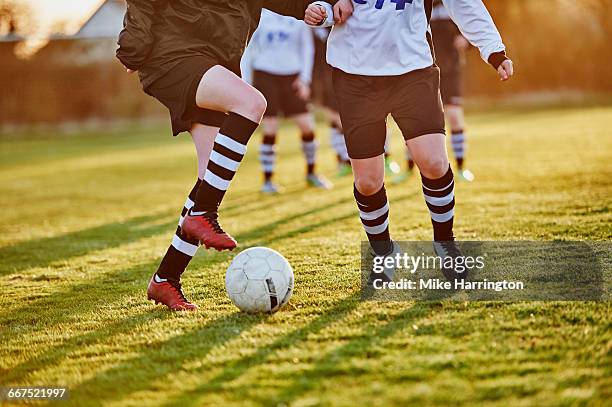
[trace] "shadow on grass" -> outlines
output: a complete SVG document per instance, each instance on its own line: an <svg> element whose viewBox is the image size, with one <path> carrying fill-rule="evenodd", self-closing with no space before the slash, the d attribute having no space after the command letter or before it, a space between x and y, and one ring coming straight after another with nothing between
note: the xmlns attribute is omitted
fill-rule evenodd
<svg viewBox="0 0 612 407"><path fill-rule="evenodd" d="M82 256L94 251L112 248L153 236L169 228L175 221L160 224L146 225L169 215L167 214L158 214L138 217L122 222L117 222L78 231L58 236L31 240L10 246L0 247L0 276L22 271L30 268L51 266L54 262L63 261Z"/></svg>
<svg viewBox="0 0 612 407"><path fill-rule="evenodd" d="M201 405L203 401L198 399L216 391L220 391L230 382L238 378L248 370L264 363L270 355L280 350L295 346L301 342L306 342L309 336L317 333L346 317L349 313L359 305L359 294L354 294L346 298L342 299L306 325L281 337L268 346L258 348L255 353L230 363L224 367L223 371L213 378L200 386L187 392L183 392L177 397L164 404L164 406L189 405Z"/></svg>
<svg viewBox="0 0 612 407"><path fill-rule="evenodd" d="M393 318L384 326L374 329L365 330L364 334L331 351L321 358L307 371L301 371L293 379L292 383L279 391L273 399L258 400L263 404L270 405L289 405L302 395L317 388L325 378L341 375L349 377L353 380L358 380L359 369L355 368L348 372L350 368L342 365L353 359L360 358L373 358L380 349L381 343L406 327L411 325L416 321L425 317L431 313L436 303L426 302L419 302L412 305Z"/></svg>
<svg viewBox="0 0 612 407"><path fill-rule="evenodd" d="M71 388L71 401L77 405L88 400L95 400L95 404L104 404L113 400L119 400L133 393L154 387L152 381L160 381L159 386L161 391L164 385L161 381L166 377L183 370L185 363L203 359L215 348L221 346L250 328L265 321L270 316L266 315L248 315L237 312L223 315L189 332L158 343L154 343L141 350L138 356L125 361L99 373L90 379L78 385Z"/></svg>
<svg viewBox="0 0 612 407"><path fill-rule="evenodd" d="M72 321L97 309L109 307L134 293L134 289L142 286L132 284L134 280L145 281L155 263L145 263L126 269L104 274L94 279L73 285L16 309L0 314L0 321L1 325L8 328L0 332L0 343L8 345L12 342L21 342L25 337L61 324L68 324ZM18 379L23 378L22 374L27 374L35 370L34 366L40 367L40 360L47 358L47 353L56 354L55 361L63 354L65 356L73 350L70 345L74 339L79 343L76 338L94 336L99 332L107 331L106 326L89 333L70 338L54 348L46 349L41 357L37 356L10 368L8 372L2 371L0 378L0 383L5 383L8 378ZM18 335L13 333L16 326ZM159 315L157 312L151 315Z"/></svg>

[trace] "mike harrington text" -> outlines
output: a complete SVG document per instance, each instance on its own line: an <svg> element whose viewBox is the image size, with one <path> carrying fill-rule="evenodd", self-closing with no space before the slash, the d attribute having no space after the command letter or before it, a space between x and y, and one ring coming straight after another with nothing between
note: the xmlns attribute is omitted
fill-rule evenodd
<svg viewBox="0 0 612 407"><path fill-rule="evenodd" d="M497 292L510 290L511 291L524 289L524 282L520 281L510 281L506 280L498 281L489 281L486 279L478 281L456 280L452 282L438 279L419 279L418 281L406 279L401 279L397 281L384 281L380 279L373 280L373 287L378 290L432 290L436 291L443 290L469 290L492 291L497 291Z"/></svg>

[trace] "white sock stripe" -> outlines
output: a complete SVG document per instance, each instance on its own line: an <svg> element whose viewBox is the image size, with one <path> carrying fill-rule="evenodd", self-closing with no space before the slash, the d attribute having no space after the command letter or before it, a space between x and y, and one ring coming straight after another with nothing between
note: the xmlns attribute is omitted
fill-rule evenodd
<svg viewBox="0 0 612 407"><path fill-rule="evenodd" d="M454 197L454 191L451 192L451 193L446 196L442 197L433 197L426 195L424 195L426 202L427 202L432 205L439 206L443 206L447 205L451 203Z"/></svg>
<svg viewBox="0 0 612 407"><path fill-rule="evenodd" d="M273 172L274 170L274 166L272 165L264 165L263 167L263 171L266 172Z"/></svg>
<svg viewBox="0 0 612 407"><path fill-rule="evenodd" d="M372 220L376 219L389 212L389 204L387 203L381 208L373 211L367 212L360 210L359 209L360 217L361 219L366 220Z"/></svg>
<svg viewBox="0 0 612 407"><path fill-rule="evenodd" d="M184 207L188 210L192 208L195 204L194 201L193 201L188 197L185 202L185 203Z"/></svg>
<svg viewBox="0 0 612 407"><path fill-rule="evenodd" d="M195 256L196 252L197 252L198 246L193 245L190 243L183 241L180 237L175 234L172 241L172 246L177 250L184 254L185 254L191 257Z"/></svg>
<svg viewBox="0 0 612 407"><path fill-rule="evenodd" d="M215 139L215 143L219 144L241 155L246 154L247 146L236 141L220 133L218 133Z"/></svg>
<svg viewBox="0 0 612 407"><path fill-rule="evenodd" d="M451 210L447 212L442 214L438 214L430 211L431 218L436 222L441 223L447 222L448 221L453 218L454 214L454 209L451 209Z"/></svg>
<svg viewBox="0 0 612 407"><path fill-rule="evenodd" d="M213 150L211 153L209 160L222 167L228 170L235 172L238 170L240 163L229 158Z"/></svg>
<svg viewBox="0 0 612 407"><path fill-rule="evenodd" d="M455 180L451 180L451 182L446 186L442 188L438 189L436 189L428 188L426 185L422 184L423 188L429 191L436 192L442 191L448 188L452 185L453 185L454 181Z"/></svg>
<svg viewBox="0 0 612 407"><path fill-rule="evenodd" d="M273 145L264 144L260 145L260 152L264 152L271 153L275 152L275 146Z"/></svg>
<svg viewBox="0 0 612 407"><path fill-rule="evenodd" d="M381 225L373 226L369 226L363 225L365 231L369 234L378 234L383 233L388 227L389 222L387 218Z"/></svg>
<svg viewBox="0 0 612 407"><path fill-rule="evenodd" d="M184 216L180 216L178 223L178 226L181 227L182 227L182 225L184 221L185 217Z"/></svg>
<svg viewBox="0 0 612 407"><path fill-rule="evenodd" d="M230 182L219 177L213 173L211 171L207 170L204 177L204 181L205 181L210 185L221 191L225 191L229 188Z"/></svg>

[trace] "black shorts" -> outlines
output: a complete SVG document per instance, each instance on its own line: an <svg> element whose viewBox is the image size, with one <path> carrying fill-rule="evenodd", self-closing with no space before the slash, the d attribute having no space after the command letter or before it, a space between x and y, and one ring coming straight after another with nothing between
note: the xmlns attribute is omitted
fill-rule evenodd
<svg viewBox="0 0 612 407"><path fill-rule="evenodd" d="M338 104L336 96L334 91L333 84L333 68L326 63L326 67L324 71L322 79L323 87L322 98L323 106L333 111L338 111Z"/></svg>
<svg viewBox="0 0 612 407"><path fill-rule="evenodd" d="M338 99L340 116L343 126L349 156L354 159L359 159L375 157L385 152L386 128L386 118L391 113L406 140L428 134L440 133L445 134L444 112L439 90L440 81L439 70L436 66L427 68L396 76L365 76L349 74L337 69L333 70L333 80L335 92Z"/></svg>
<svg viewBox="0 0 612 407"><path fill-rule="evenodd" d="M180 64L145 89L146 93L154 97L168 108L171 118L172 131L174 136L185 131L189 131L194 123L198 123L215 127L221 127L227 115L223 112L199 108L196 104L196 92L203 75L211 68L216 65L224 65L211 58L200 56L184 58ZM233 69L226 67L240 76L239 69Z"/></svg>
<svg viewBox="0 0 612 407"><path fill-rule="evenodd" d="M253 73L253 85L263 94L267 101L267 109L264 116L269 117L275 117L283 115L289 117L309 112L308 102L300 98L292 85L298 77L298 74L288 75L277 75L255 70Z"/></svg>
<svg viewBox="0 0 612 407"><path fill-rule="evenodd" d="M440 89L442 100L445 105L450 105L463 106L463 84L462 69L453 69L447 71L442 69L441 74Z"/></svg>

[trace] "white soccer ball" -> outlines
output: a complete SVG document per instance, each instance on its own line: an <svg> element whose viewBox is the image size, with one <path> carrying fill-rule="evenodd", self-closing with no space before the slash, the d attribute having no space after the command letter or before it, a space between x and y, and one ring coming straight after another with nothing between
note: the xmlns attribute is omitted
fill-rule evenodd
<svg viewBox="0 0 612 407"><path fill-rule="evenodd" d="M234 258L226 273L226 290L230 299L240 310L250 313L274 313L283 307L289 300L293 292L294 282L294 276L292 268L287 260L279 253L271 249L263 247L254 247L243 251Z"/></svg>

